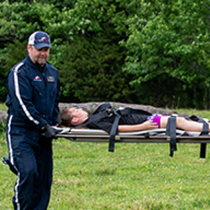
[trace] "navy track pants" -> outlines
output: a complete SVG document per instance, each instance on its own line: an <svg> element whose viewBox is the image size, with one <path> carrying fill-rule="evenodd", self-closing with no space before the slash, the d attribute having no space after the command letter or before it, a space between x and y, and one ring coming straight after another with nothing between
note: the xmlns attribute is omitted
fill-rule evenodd
<svg viewBox="0 0 210 210"><path fill-rule="evenodd" d="M49 202L52 179L52 141L44 138L40 136L40 133L37 134L37 131L33 129L22 128L22 126L14 125L11 123L13 118L9 119L8 117L7 130L7 140L9 152L9 157L11 162L16 168L18 172L17 180L14 187L14 191L13 204L15 210L46 210ZM35 144L30 141L30 134L34 138L40 137L39 138Z"/></svg>

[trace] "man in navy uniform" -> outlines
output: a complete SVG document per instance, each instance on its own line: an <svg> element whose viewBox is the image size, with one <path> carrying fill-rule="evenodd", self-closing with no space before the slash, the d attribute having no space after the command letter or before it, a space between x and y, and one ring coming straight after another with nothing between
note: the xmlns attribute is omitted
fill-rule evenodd
<svg viewBox="0 0 210 210"><path fill-rule="evenodd" d="M55 125L59 122L58 118L59 112L58 101L59 103L59 79L57 70L47 62L50 52L51 45L49 36L45 32L37 31L32 34L29 38L27 48L28 54L24 60L14 66L7 75L6 83L8 91L6 102L8 109L8 113L6 131L10 162L17 174L17 180L15 184L14 191L13 204L15 210L43 210L47 209L50 197L50 192L52 181L52 139L57 137L55 131L51 126Z"/></svg>

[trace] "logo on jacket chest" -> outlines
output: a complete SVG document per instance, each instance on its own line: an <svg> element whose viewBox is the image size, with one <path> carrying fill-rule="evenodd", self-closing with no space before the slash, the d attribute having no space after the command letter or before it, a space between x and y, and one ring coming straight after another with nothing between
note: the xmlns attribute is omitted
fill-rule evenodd
<svg viewBox="0 0 210 210"><path fill-rule="evenodd" d="M53 76L48 76L47 79L48 82L55 82L55 80Z"/></svg>
<svg viewBox="0 0 210 210"><path fill-rule="evenodd" d="M42 81L40 77L41 76L35 76L33 80L34 81Z"/></svg>

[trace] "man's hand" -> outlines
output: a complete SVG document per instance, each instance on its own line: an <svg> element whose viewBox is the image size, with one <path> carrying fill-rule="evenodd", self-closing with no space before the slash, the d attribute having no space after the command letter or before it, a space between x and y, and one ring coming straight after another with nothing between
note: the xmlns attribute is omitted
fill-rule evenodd
<svg viewBox="0 0 210 210"><path fill-rule="evenodd" d="M45 124L47 125L42 129L43 131L44 136L47 138L53 139L57 139L58 138L56 134L55 129L53 129L49 124Z"/></svg>

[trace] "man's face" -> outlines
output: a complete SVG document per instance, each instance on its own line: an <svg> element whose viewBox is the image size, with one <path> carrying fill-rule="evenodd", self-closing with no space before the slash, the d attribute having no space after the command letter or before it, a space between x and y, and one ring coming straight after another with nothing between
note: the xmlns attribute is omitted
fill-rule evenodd
<svg viewBox="0 0 210 210"><path fill-rule="evenodd" d="M43 67L45 64L49 56L50 50L51 49L47 47L43 48L42 48L38 50L32 45L28 45L27 48L29 56L33 63L39 67Z"/></svg>

